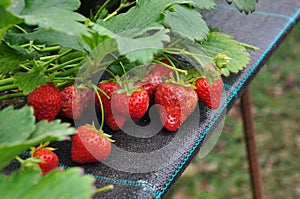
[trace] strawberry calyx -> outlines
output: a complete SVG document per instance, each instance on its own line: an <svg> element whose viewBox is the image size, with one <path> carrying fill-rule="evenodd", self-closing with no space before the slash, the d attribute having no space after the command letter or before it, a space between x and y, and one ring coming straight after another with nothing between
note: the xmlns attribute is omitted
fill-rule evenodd
<svg viewBox="0 0 300 199"><path fill-rule="evenodd" d="M31 147L30 149L30 153L31 157L34 157L35 152L41 149L43 149L51 151L53 151L57 149L50 147L46 147L51 143L48 141L43 143L42 143L37 147Z"/></svg>
<svg viewBox="0 0 300 199"><path fill-rule="evenodd" d="M133 93L137 92L141 92L142 90L139 86L135 84L134 77L133 79L129 79L129 76L125 75L122 79L118 77L116 77L117 83L120 87L116 92L118 94L126 93L127 96L131 96Z"/></svg>
<svg viewBox="0 0 300 199"><path fill-rule="evenodd" d="M91 126L92 129L96 131L104 138L111 142L115 142L115 140L111 139L112 135L106 133L101 129L103 128L98 129L96 128L94 123L93 121L92 125L88 124L85 124Z"/></svg>
<svg viewBox="0 0 300 199"><path fill-rule="evenodd" d="M166 83L173 83L173 84L185 87L192 88L194 89L195 86L187 81L183 78L179 77L175 78L173 74L170 74L170 78L166 79L164 79L162 80Z"/></svg>

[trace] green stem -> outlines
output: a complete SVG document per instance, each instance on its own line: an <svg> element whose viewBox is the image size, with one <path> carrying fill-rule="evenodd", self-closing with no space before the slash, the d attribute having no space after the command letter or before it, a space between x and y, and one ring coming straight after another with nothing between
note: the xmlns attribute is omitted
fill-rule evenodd
<svg viewBox="0 0 300 199"><path fill-rule="evenodd" d="M13 25L24 33L27 34L29 33L24 29L18 25Z"/></svg>
<svg viewBox="0 0 300 199"><path fill-rule="evenodd" d="M59 46L51 46L53 47L48 47L40 49L39 51L42 52L50 52L59 50L62 48Z"/></svg>
<svg viewBox="0 0 300 199"><path fill-rule="evenodd" d="M62 80L71 81L75 81L76 79L77 78L69 77L56 77L52 80Z"/></svg>
<svg viewBox="0 0 300 199"><path fill-rule="evenodd" d="M11 85L8 85L0 87L0 92L6 91L13 90L18 88L18 86L14 84L9 84Z"/></svg>
<svg viewBox="0 0 300 199"><path fill-rule="evenodd" d="M96 22L100 16L101 12L105 9L110 2L112 0L106 0L106 1L99 9L96 14L94 18L94 22Z"/></svg>
<svg viewBox="0 0 300 199"><path fill-rule="evenodd" d="M64 68L66 66L70 65L70 64L78 62L83 60L85 58L81 57L79 57L74 59L73 59L63 63L63 64L50 68L46 70L46 73L49 73L57 71Z"/></svg>
<svg viewBox="0 0 300 199"><path fill-rule="evenodd" d="M176 40L168 45L169 48L171 48L178 44L179 43L184 39L180 38Z"/></svg>
<svg viewBox="0 0 300 199"><path fill-rule="evenodd" d="M160 64L168 68L183 74L186 75L187 75L188 72L185 70L170 66L169 65L164 63L157 60L153 60L154 63Z"/></svg>
<svg viewBox="0 0 300 199"><path fill-rule="evenodd" d="M239 46L240 45L246 48L247 49L255 51L259 50L261 49L252 45L241 42L239 42Z"/></svg>
<svg viewBox="0 0 300 199"><path fill-rule="evenodd" d="M68 50L60 54L59 54L53 58L49 60L42 65L42 67L44 67L55 61L60 58L66 55L72 51L72 49Z"/></svg>
<svg viewBox="0 0 300 199"><path fill-rule="evenodd" d="M115 187L112 185L108 185L97 189L96 189L95 193L98 193L111 190Z"/></svg>
<svg viewBox="0 0 300 199"><path fill-rule="evenodd" d="M56 57L58 55L50 55L48 56L40 57L39 59L42 61L51 59Z"/></svg>
<svg viewBox="0 0 300 199"><path fill-rule="evenodd" d="M0 86L11 84L14 82L14 78L12 77L8 78L5 79L1 80L0 81Z"/></svg>
<svg viewBox="0 0 300 199"><path fill-rule="evenodd" d="M123 9L128 7L136 3L135 2L135 1L132 2L122 3L122 0L121 3L119 7L112 13L106 17L103 21L107 21L113 17L114 16L118 14L118 12L119 12Z"/></svg>
<svg viewBox="0 0 300 199"><path fill-rule="evenodd" d="M18 65L23 69L24 69L28 71L32 70L31 69L22 64Z"/></svg>
<svg viewBox="0 0 300 199"><path fill-rule="evenodd" d="M58 72L56 75L55 73L55 77L64 77L69 76L75 73L77 73L79 68L72 68L68 70L66 70L63 72Z"/></svg>
<svg viewBox="0 0 300 199"><path fill-rule="evenodd" d="M100 129L102 130L104 123L104 110L101 98L99 93L98 92L98 87L94 85L92 86L96 94L99 101L101 112L101 120Z"/></svg>
<svg viewBox="0 0 300 199"><path fill-rule="evenodd" d="M22 97L27 96L23 93L14 93L10 94L7 94L3 96L0 96L0 101L9 99L18 97Z"/></svg>
<svg viewBox="0 0 300 199"><path fill-rule="evenodd" d="M164 54L164 56L168 61L169 62L171 63L173 70L177 68L176 67L172 61L168 56ZM178 71L175 70L175 74L176 74L177 81L180 79ZM184 75L187 75L187 71L186 74Z"/></svg>

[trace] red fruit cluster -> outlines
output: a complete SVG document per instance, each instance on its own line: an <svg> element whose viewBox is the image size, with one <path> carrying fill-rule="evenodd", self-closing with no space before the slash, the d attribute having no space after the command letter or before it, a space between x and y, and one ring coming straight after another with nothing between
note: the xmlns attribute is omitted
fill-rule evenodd
<svg viewBox="0 0 300 199"><path fill-rule="evenodd" d="M90 90L87 88L79 88L73 85L66 87L61 91L51 84L44 84L37 88L29 94L28 99L28 105L33 106L35 115L37 120L46 120L51 121L60 113L62 116L74 119L77 119L81 117L84 109L88 106L90 98Z"/></svg>

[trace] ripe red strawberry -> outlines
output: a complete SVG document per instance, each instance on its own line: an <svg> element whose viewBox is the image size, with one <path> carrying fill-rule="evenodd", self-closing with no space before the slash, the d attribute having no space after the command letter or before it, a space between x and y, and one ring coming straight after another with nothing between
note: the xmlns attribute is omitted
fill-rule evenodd
<svg viewBox="0 0 300 199"><path fill-rule="evenodd" d="M125 119L116 113L114 112L113 114L111 107L111 98L113 93L118 87L117 83L110 81L106 81L108 82L103 82L98 85L98 88L105 92L107 96L105 96L102 92L98 91L99 95L101 99L104 111L104 118L107 125L113 130L119 130L124 125ZM100 104L99 100L97 95L95 93L95 103L97 108L101 111Z"/></svg>
<svg viewBox="0 0 300 199"><path fill-rule="evenodd" d="M63 104L62 102L62 107L60 113L65 117L71 118L73 119L77 119L81 117L83 110L83 105L80 91L76 86L72 85L65 87L61 92L62 98Z"/></svg>
<svg viewBox="0 0 300 199"><path fill-rule="evenodd" d="M59 90L52 85L50 84L44 84L37 88L29 94L28 99L28 105L33 106L34 110L34 114L37 120L46 120L51 121L56 117L60 110L62 106L62 97Z"/></svg>
<svg viewBox="0 0 300 199"><path fill-rule="evenodd" d="M37 148L33 147L32 149L31 147L31 152L30 152L32 157L38 157L44 162L39 162L37 163L39 166L41 170L43 175L47 174L49 172L58 167L58 160L59 162L58 156L52 151L56 149L45 147L47 148L43 148L49 144L49 142L48 142L44 144L42 144Z"/></svg>
<svg viewBox="0 0 300 199"><path fill-rule="evenodd" d="M161 121L166 129L170 131L175 131L179 129L181 125L194 110L195 110L198 100L197 94L195 90L190 87L185 86L173 83L164 83L157 87L155 94L155 103L161 105L159 110L160 116Z"/></svg>
<svg viewBox="0 0 300 199"><path fill-rule="evenodd" d="M215 81L214 83L210 83L207 78L203 77L196 79L196 85L195 83L197 93L200 100L202 100L204 104L208 106L211 109L216 109L219 107L222 94L223 86L223 82L221 77L218 77Z"/></svg>
<svg viewBox="0 0 300 199"><path fill-rule="evenodd" d="M121 116L126 117L131 117L133 121L136 121L144 116L148 109L149 105L149 96L147 92L141 88L139 89L132 89L136 91L131 92L127 92L121 89L115 92L112 96L111 102L112 104L112 108L113 110L118 112Z"/></svg>
<svg viewBox="0 0 300 199"><path fill-rule="evenodd" d="M171 73L175 72L174 71L162 65L158 64L154 64L153 68L150 72L150 73L146 75L145 80L140 81L136 84L138 85L148 92L148 93L150 97L154 95L155 89L156 91L157 86L163 83L163 79L162 78L163 76L169 78Z"/></svg>
<svg viewBox="0 0 300 199"><path fill-rule="evenodd" d="M103 160L108 157L111 151L111 141L113 141L109 139L109 135L105 134L101 131L98 131L94 126L86 124L79 127L74 135L73 134L72 143L71 155L73 162L82 163L80 164L97 162Z"/></svg>
<svg viewBox="0 0 300 199"><path fill-rule="evenodd" d="M91 90L88 88L87 87L83 88L80 87L78 88L80 92L82 105L83 105L83 109L85 109L89 106L91 94Z"/></svg>

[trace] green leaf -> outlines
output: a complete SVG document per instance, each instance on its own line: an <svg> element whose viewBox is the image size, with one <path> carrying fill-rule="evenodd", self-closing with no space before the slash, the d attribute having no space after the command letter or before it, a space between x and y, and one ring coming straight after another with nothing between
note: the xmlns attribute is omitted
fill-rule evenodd
<svg viewBox="0 0 300 199"><path fill-rule="evenodd" d="M67 34L58 32L51 30L38 29L37 31L25 35L23 36L29 40L31 40L35 41L35 43L45 44L48 46L61 45L59 46L69 48L81 51L84 51L84 45L81 39L81 37L75 36L71 36Z"/></svg>
<svg viewBox="0 0 300 199"><path fill-rule="evenodd" d="M118 33L133 29L144 29L147 27L161 27L163 23L164 17L163 12L170 6L177 4L193 4L193 1L183 0L143 0L138 2L138 4L125 13L120 14L105 22L99 22L104 26L114 33Z"/></svg>
<svg viewBox="0 0 300 199"><path fill-rule="evenodd" d="M26 52L26 50L19 47L16 47L10 46L4 42L3 41L0 45L0 73L5 74L9 72L13 72L18 69L20 68L20 64L22 61L29 60L33 59L38 54L34 53L30 53Z"/></svg>
<svg viewBox="0 0 300 199"><path fill-rule="evenodd" d="M231 73L236 73L244 69L250 61L249 54L243 46L242 46L235 40L230 36L229 35L212 32L213 33L210 33L207 40L202 42L199 49L205 54L213 59L221 53L226 52L228 57L231 58L229 62L226 66L223 66L228 70L221 70L221 71L224 76L228 76L229 75L228 71Z"/></svg>
<svg viewBox="0 0 300 199"><path fill-rule="evenodd" d="M142 64L150 63L153 59L154 54L155 54L162 50L164 46L163 43L165 42L169 42L170 38L168 34L170 30L159 28L148 28L140 30L139 29L135 29L117 34L114 33L102 26L94 23L93 29L101 35L106 35L116 40L118 44L120 54L125 55L130 61L135 62L144 63ZM152 30L153 34L149 34Z"/></svg>
<svg viewBox="0 0 300 199"><path fill-rule="evenodd" d="M25 14L28 13L37 12L38 10L38 8L43 10L44 9L49 9L56 8L68 10L73 11L79 8L80 6L80 0L54 0L50 1L44 0L25 0L25 9L21 12Z"/></svg>
<svg viewBox="0 0 300 199"><path fill-rule="evenodd" d="M0 37L0 43L2 39L7 30L14 25L22 22L23 20L14 15L10 12L5 9L4 6L2 6L0 5Z"/></svg>
<svg viewBox="0 0 300 199"><path fill-rule="evenodd" d="M216 5L216 0L193 0L193 1L195 4L195 6L202 10L210 10L215 9Z"/></svg>
<svg viewBox="0 0 300 199"><path fill-rule="evenodd" d="M201 40L205 38L209 32L209 29L206 23L202 18L201 14L199 12L192 8L186 6L180 5L175 5L173 6L172 7L172 11L169 10L165 11L166 16L164 24L174 32L180 35L181 37L190 39L191 40Z"/></svg>
<svg viewBox="0 0 300 199"><path fill-rule="evenodd" d="M0 7L3 6L4 8L8 8L11 4L11 0L1 0L0 3ZM2 18L1 17L1 19L2 19Z"/></svg>
<svg viewBox="0 0 300 199"><path fill-rule="evenodd" d="M46 121L41 121L34 125L34 127L32 130L32 125L34 124L33 115L33 108L26 106L22 108L15 110L10 107L0 111L0 126L2 127L9 124L10 125L9 130L11 131L1 131L0 154L0 170L4 167L18 155L29 148L38 144L42 142L49 141L59 141L67 139L67 136L74 134L75 130L74 128L71 128L69 123L62 123L61 124L59 120L55 120L50 123ZM28 124L21 126L17 124L24 124L26 121ZM14 121L16 117L19 121ZM20 114L24 117L19 117ZM22 135L19 135L21 131ZM20 128L24 128L23 130Z"/></svg>
<svg viewBox="0 0 300 199"><path fill-rule="evenodd" d="M8 107L0 112L0 133L1 131L0 138L0 143L12 143L16 142L16 137L18 141L18 139L25 140L28 138L34 129L34 125L35 119L33 115L33 109L29 107L26 107L17 111L13 111L13 107Z"/></svg>
<svg viewBox="0 0 300 199"><path fill-rule="evenodd" d="M236 7L238 10L242 12L243 11L248 14L249 12L253 12L255 10L256 2L257 4L258 0L227 0L228 3L233 3Z"/></svg>
<svg viewBox="0 0 300 199"><path fill-rule="evenodd" d="M36 88L48 82L48 80L42 75L35 73L34 73L19 72L14 75L15 83L18 87L19 89L23 91L23 93L27 95L28 94Z"/></svg>
<svg viewBox="0 0 300 199"><path fill-rule="evenodd" d="M26 199L37 199L44 198L42 199L63 198L75 198L86 199L90 198L95 191L93 187L94 178L90 176L86 175L82 175L82 170L79 168L72 168L62 171L55 170L43 176L37 171L33 169L28 168L27 170L18 170L14 172L9 176L2 174L0 176L0 190L2 198L19 199L19 198Z"/></svg>
<svg viewBox="0 0 300 199"><path fill-rule="evenodd" d="M12 12L25 20L25 23L29 25L37 25L41 28L52 30L63 33L73 36L89 35L88 28L79 22L84 22L86 18L78 13L72 11L78 9L80 5L80 0L57 0L51 1L29 0L25 0L23 6L20 0L15 0L11 9Z"/></svg>

